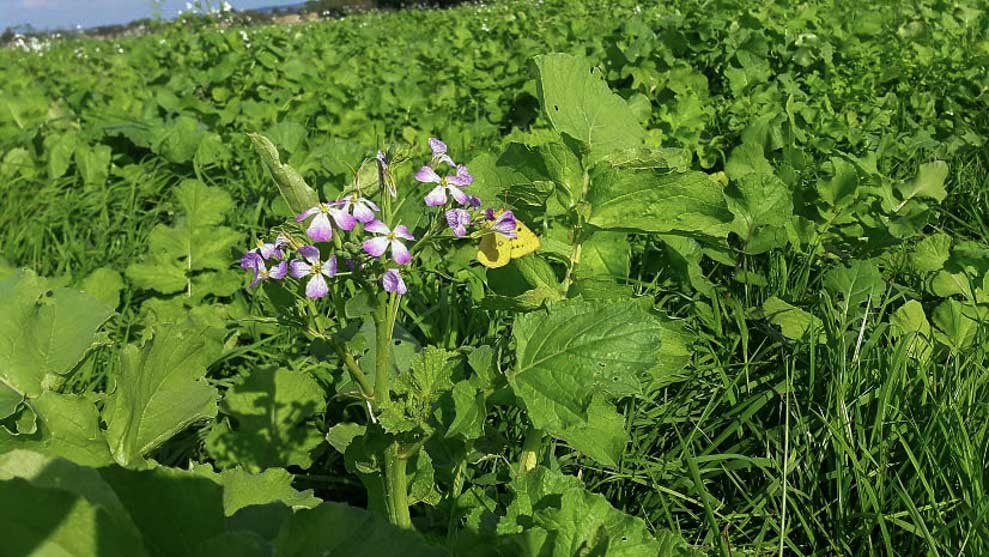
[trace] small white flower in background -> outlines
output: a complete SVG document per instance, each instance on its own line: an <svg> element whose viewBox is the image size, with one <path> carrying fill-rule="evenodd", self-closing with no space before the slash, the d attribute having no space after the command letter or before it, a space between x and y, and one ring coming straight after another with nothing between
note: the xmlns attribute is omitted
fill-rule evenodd
<svg viewBox="0 0 989 557"><path fill-rule="evenodd" d="M233 7L229 2L225 1L223 1L221 7L221 11L224 12L229 12L233 11Z"/></svg>

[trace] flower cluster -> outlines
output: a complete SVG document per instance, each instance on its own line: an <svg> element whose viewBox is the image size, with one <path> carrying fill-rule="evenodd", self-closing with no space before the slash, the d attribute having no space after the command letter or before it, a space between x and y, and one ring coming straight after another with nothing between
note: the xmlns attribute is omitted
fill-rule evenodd
<svg viewBox="0 0 989 557"><path fill-rule="evenodd" d="M378 204L356 191L334 201L322 202L297 214L295 221L304 227L307 240L302 242L282 233L271 243L261 242L241 258L241 266L253 273L252 287L268 280L280 281L288 277L305 282L305 296L315 299L324 298L331 292L328 280L339 275L338 257L343 260L345 274L375 277L385 291L401 295L407 294L407 287L399 269L412 261L413 255L406 243L417 239L403 224L387 225ZM515 239L516 219L511 211L496 212L491 208L483 209L481 199L464 191L475 182L467 167L454 161L447 151L447 145L438 139L432 138L428 141L432 152L430 163L420 168L415 175L416 181L435 185L423 199L427 207L445 208L445 222L456 238L494 233ZM382 195L396 197L393 178L382 184ZM427 236L442 230L444 219L435 219ZM389 161L380 150L375 157L381 169L387 168ZM451 200L457 206L449 207Z"/></svg>

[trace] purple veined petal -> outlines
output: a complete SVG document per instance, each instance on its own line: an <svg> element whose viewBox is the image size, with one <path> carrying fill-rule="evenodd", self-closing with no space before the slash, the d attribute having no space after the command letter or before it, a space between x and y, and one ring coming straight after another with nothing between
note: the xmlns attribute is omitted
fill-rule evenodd
<svg viewBox="0 0 989 557"><path fill-rule="evenodd" d="M481 199L477 196L470 195L469 198L468 202L470 206L476 209L481 207L482 203Z"/></svg>
<svg viewBox="0 0 989 557"><path fill-rule="evenodd" d="M457 175L447 176L447 184L455 186L464 187L469 186L473 182L473 178L469 175L465 177Z"/></svg>
<svg viewBox="0 0 989 557"><path fill-rule="evenodd" d="M400 265L405 265L409 263L412 258L410 253L404 244L397 240L393 240L391 243L391 247L392 257L395 262Z"/></svg>
<svg viewBox="0 0 989 557"><path fill-rule="evenodd" d="M356 220L354 217L343 210L334 208L329 210L329 213L333 218L339 228L346 231L352 230L356 224Z"/></svg>
<svg viewBox="0 0 989 557"><path fill-rule="evenodd" d="M441 182L440 176L436 173L434 169L429 166L424 166L416 172L415 177L417 181L425 183L437 183Z"/></svg>
<svg viewBox="0 0 989 557"><path fill-rule="evenodd" d="M451 228L469 223L470 221L470 216L469 212L463 209L458 208L449 210L445 213L445 217L448 224Z"/></svg>
<svg viewBox="0 0 989 557"><path fill-rule="evenodd" d="M373 210L368 204L359 201L354 206L353 215L356 220L362 223L369 223L375 219L374 211L377 210L376 206Z"/></svg>
<svg viewBox="0 0 989 557"><path fill-rule="evenodd" d="M366 224L364 228L366 231L371 232L377 234L387 235L391 232L390 228L382 222L377 220L373 220L372 222Z"/></svg>
<svg viewBox="0 0 989 557"><path fill-rule="evenodd" d="M454 167L457 165L450 156L446 154L443 154L436 157L436 159L440 162L446 163L449 167Z"/></svg>
<svg viewBox="0 0 989 557"><path fill-rule="evenodd" d="M325 297L328 293L328 287L325 279L322 274L314 274L307 284L305 291L307 297L316 299Z"/></svg>
<svg viewBox="0 0 989 557"><path fill-rule="evenodd" d="M465 226L459 224L453 227L453 232L456 237L461 238L465 237L467 234L467 230Z"/></svg>
<svg viewBox="0 0 989 557"><path fill-rule="evenodd" d="M336 275L338 269L336 256L331 256L321 267L321 271L324 276L331 278Z"/></svg>
<svg viewBox="0 0 989 557"><path fill-rule="evenodd" d="M320 207L316 206L308 209L301 213L295 217L296 222L301 222L306 219L320 212Z"/></svg>
<svg viewBox="0 0 989 557"><path fill-rule="evenodd" d="M459 204L463 205L467 205L469 200L469 196L460 189L453 185L449 185L447 188L452 196Z"/></svg>
<svg viewBox="0 0 989 557"><path fill-rule="evenodd" d="M390 242L386 236L378 236L378 237L364 241L362 245L363 249L370 255L374 257L380 257L386 250Z"/></svg>
<svg viewBox="0 0 989 557"><path fill-rule="evenodd" d="M264 260L270 259L274 256L277 249L277 245L270 243L263 243L258 248L258 252Z"/></svg>
<svg viewBox="0 0 989 557"><path fill-rule="evenodd" d="M407 290L405 283L397 269L389 269L382 277L382 285L385 291L395 293L402 295L406 294Z"/></svg>
<svg viewBox="0 0 989 557"><path fill-rule="evenodd" d="M435 207L445 205L447 201L446 188L441 186L437 186L425 196L424 201L427 206Z"/></svg>
<svg viewBox="0 0 989 557"><path fill-rule="evenodd" d="M511 211L505 211L492 223L491 227L495 232L512 239L517 237L515 230L518 222Z"/></svg>
<svg viewBox="0 0 989 557"><path fill-rule="evenodd" d="M405 225L400 224L395 227L394 232L394 236L407 240L415 240L415 237L413 236Z"/></svg>
<svg viewBox="0 0 989 557"><path fill-rule="evenodd" d="M300 260L292 260L290 266L291 276L297 279L300 279L311 274L312 268L310 264Z"/></svg>
<svg viewBox="0 0 989 557"><path fill-rule="evenodd" d="M262 261L262 257L256 252L252 250L243 256L240 261L240 266L245 269L255 270L259 265L263 265Z"/></svg>
<svg viewBox="0 0 989 557"><path fill-rule="evenodd" d="M298 251L301 256L310 264L314 264L319 262L320 258L320 253L318 248L314 246L309 245L300 247Z"/></svg>
<svg viewBox="0 0 989 557"><path fill-rule="evenodd" d="M280 280L284 278L288 272L288 261L281 261L278 265L274 266L269 273L269 277L273 279Z"/></svg>
<svg viewBox="0 0 989 557"><path fill-rule="evenodd" d="M379 206L369 199L365 198L361 198L358 202L358 204L362 204L368 207L372 210L376 212L380 210Z"/></svg>
<svg viewBox="0 0 989 557"><path fill-rule="evenodd" d="M447 145L443 142L436 138L429 138L428 142L432 152L434 156L439 156L447 152Z"/></svg>
<svg viewBox="0 0 989 557"><path fill-rule="evenodd" d="M333 232L331 224L327 214L320 212L312 220L307 230L307 235L313 240L323 242L330 241L332 238Z"/></svg>
<svg viewBox="0 0 989 557"><path fill-rule="evenodd" d="M257 264L253 269L254 273L254 277L249 287L253 288L267 277L268 273L266 268L260 259Z"/></svg>
<svg viewBox="0 0 989 557"><path fill-rule="evenodd" d="M468 169L465 165L461 164L457 166L457 171L456 176L465 183L461 184L465 186L472 184L474 180L474 176L469 173Z"/></svg>

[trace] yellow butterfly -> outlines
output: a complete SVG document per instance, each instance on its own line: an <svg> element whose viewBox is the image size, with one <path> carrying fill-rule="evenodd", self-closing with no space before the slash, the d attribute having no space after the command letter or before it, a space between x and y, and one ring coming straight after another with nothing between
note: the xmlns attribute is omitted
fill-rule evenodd
<svg viewBox="0 0 989 557"><path fill-rule="evenodd" d="M517 220L515 231L517 236L514 240L493 232L483 236L480 243L476 258L483 266L490 268L498 268L507 265L511 259L517 259L534 252L540 247L540 240L525 224ZM496 218L505 211L501 210L495 213Z"/></svg>

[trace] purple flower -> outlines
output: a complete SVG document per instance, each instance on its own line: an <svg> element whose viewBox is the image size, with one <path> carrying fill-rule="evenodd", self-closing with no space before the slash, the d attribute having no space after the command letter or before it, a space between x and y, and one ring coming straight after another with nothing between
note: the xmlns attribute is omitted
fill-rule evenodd
<svg viewBox="0 0 989 557"><path fill-rule="evenodd" d="M389 269L382 277L382 285L385 291L395 293L402 295L406 294L407 288L405 283L397 269Z"/></svg>
<svg viewBox="0 0 989 557"><path fill-rule="evenodd" d="M468 203L472 208L477 209L481 207L482 203L481 199L477 196L468 196Z"/></svg>
<svg viewBox="0 0 989 557"><path fill-rule="evenodd" d="M439 184L424 198L426 206L441 206L447 203L447 190L460 205L467 205L470 201L469 196L463 192L461 188L468 186L475 180L469 173L467 167L458 164L456 175L440 177L432 167L424 166L414 175L419 182Z"/></svg>
<svg viewBox="0 0 989 557"><path fill-rule="evenodd" d="M358 193L354 193L343 202L342 210L346 213L352 212L353 217L358 221L367 224L375 219L374 213L380 210L378 206L367 198L361 197Z"/></svg>
<svg viewBox="0 0 989 557"><path fill-rule="evenodd" d="M458 237L463 237L467 235L467 231L466 227L471 224L471 214L465 209L458 208L447 211L445 215L448 224L451 229L453 229L454 235Z"/></svg>
<svg viewBox="0 0 989 557"><path fill-rule="evenodd" d="M495 215L492 209L487 209L486 214L488 220L494 221L490 224L490 228L495 232L511 239L517 238L517 234L515 230L517 226L517 221L512 212L508 210L504 211L499 215Z"/></svg>
<svg viewBox="0 0 989 557"><path fill-rule="evenodd" d="M285 235L279 234L274 243L266 243L259 240L257 243L257 247L249 252L258 254L265 260L275 258L279 260L284 259L284 253L282 248L286 247L289 243ZM248 268L250 267L245 267L242 260L242 267Z"/></svg>
<svg viewBox="0 0 989 557"><path fill-rule="evenodd" d="M452 159L447 153L447 145L440 140L435 138L431 138L428 140L433 156L433 161L438 162L444 162L454 168L456 165Z"/></svg>
<svg viewBox="0 0 989 557"><path fill-rule="evenodd" d="M325 262L320 262L320 251L314 246L303 246L298 250L305 260L292 260L291 265L291 273L294 278L300 279L312 275L305 288L306 296L312 298L324 298L328 293L328 286L324 277L331 278L337 273L337 264L336 257L332 256Z"/></svg>
<svg viewBox="0 0 989 557"><path fill-rule="evenodd" d="M410 240L415 239L404 225L397 225L394 231L382 222L375 220L365 226L365 231L380 235L363 242L363 249L373 257L381 257L390 246L393 260L400 265L405 265L411 261L411 254L399 239Z"/></svg>
<svg viewBox="0 0 989 557"><path fill-rule="evenodd" d="M264 258L261 254L252 251L246 254L241 260L241 264L242 268L249 269L254 272L254 278L249 286L252 288L264 280L271 279L281 280L285 277L288 271L288 261L282 261L269 270L264 263Z"/></svg>
<svg viewBox="0 0 989 557"><path fill-rule="evenodd" d="M332 239L333 231L329 218L332 217L339 229L350 231L356 224L355 218L343 210L336 207L340 202L333 203L322 203L303 212L296 217L297 223L315 215L307 230L308 236L315 241L328 241Z"/></svg>

